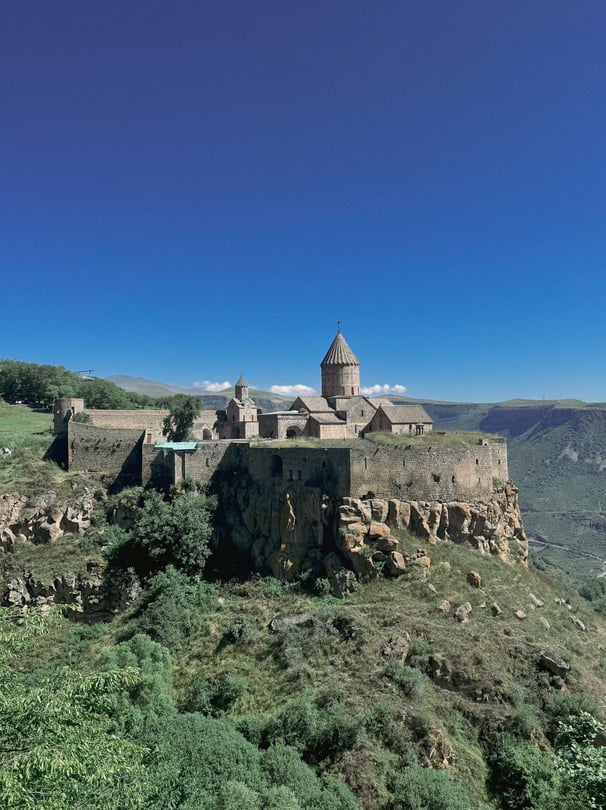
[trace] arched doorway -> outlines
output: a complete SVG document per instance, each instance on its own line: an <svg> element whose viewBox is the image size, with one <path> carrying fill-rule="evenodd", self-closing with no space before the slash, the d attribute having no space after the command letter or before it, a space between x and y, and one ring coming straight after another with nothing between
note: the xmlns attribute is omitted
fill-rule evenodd
<svg viewBox="0 0 606 810"><path fill-rule="evenodd" d="M302 431L300 427L295 425L290 425L286 430L286 439L294 439L302 435Z"/></svg>
<svg viewBox="0 0 606 810"><path fill-rule="evenodd" d="M271 460L271 473L273 477L283 477L283 463L282 458L278 455L272 455Z"/></svg>
<svg viewBox="0 0 606 810"><path fill-rule="evenodd" d="M205 442L206 441L212 440L212 431L208 428L203 428L202 434L202 438Z"/></svg>

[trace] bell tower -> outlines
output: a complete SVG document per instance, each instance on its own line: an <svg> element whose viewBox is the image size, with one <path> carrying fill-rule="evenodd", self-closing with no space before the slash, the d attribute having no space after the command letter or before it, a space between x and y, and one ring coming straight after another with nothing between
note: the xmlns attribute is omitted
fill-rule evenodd
<svg viewBox="0 0 606 810"><path fill-rule="evenodd" d="M360 396L360 381L359 362L353 353L342 335L339 322L338 331L329 349L321 363L322 396L327 399L335 397L349 397Z"/></svg>

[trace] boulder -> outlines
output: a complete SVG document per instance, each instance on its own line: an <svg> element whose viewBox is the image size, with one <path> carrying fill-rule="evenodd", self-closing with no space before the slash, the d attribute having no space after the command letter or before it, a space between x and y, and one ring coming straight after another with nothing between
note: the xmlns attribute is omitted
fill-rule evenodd
<svg viewBox="0 0 606 810"><path fill-rule="evenodd" d="M387 556L385 563L385 572L390 576L398 576L404 573L406 569L405 561L403 555L397 551L391 551Z"/></svg>
<svg viewBox="0 0 606 810"><path fill-rule="evenodd" d="M455 612L455 617L460 623L464 623L468 621L471 613L473 609L471 603L465 602L458 607Z"/></svg>
<svg viewBox="0 0 606 810"><path fill-rule="evenodd" d="M477 588L481 588L481 576L478 572L470 571L467 575L467 581L472 587Z"/></svg>
<svg viewBox="0 0 606 810"><path fill-rule="evenodd" d="M539 655L538 663L540 668L549 672L561 678L566 678L570 670L570 665L555 653L543 650Z"/></svg>

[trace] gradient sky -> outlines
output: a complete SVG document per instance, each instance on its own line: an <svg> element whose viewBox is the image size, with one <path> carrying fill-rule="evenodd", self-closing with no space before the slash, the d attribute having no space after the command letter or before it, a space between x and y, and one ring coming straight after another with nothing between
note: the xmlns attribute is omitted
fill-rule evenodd
<svg viewBox="0 0 606 810"><path fill-rule="evenodd" d="M0 357L93 370L96 375L128 374L178 384L234 382L242 370L252 387L320 385L319 364L341 321L344 335L361 362L362 386L405 386L410 397L491 402L516 397L606 400L606 3L602 0L367 0L226 0L189 2L144 0L20 0L2 4L0 20Z"/></svg>

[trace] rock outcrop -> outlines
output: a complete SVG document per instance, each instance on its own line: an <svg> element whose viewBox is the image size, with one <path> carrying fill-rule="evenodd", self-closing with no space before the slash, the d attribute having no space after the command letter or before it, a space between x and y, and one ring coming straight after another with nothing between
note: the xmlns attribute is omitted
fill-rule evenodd
<svg viewBox="0 0 606 810"><path fill-rule="evenodd" d="M71 609L70 615L74 618L81 618L91 621L105 619L122 610L136 597L140 589L137 579L133 579L120 583L109 583L105 576L104 567L90 562L85 574L66 574L56 577L50 582L44 582L29 574L13 577L7 584L2 600L4 606L18 608L24 615L33 607L40 609L42 613L48 612L54 605L68 605Z"/></svg>
<svg viewBox="0 0 606 810"><path fill-rule="evenodd" d="M16 542L51 543L67 533L77 534L83 532L90 527L94 503L94 496L92 492L87 492L70 504L60 501L54 492L48 491L31 500L17 493L9 493L0 497L0 543L5 550L13 550Z"/></svg>
<svg viewBox="0 0 606 810"><path fill-rule="evenodd" d="M330 580L332 593L341 596L353 589L356 581L382 575L395 577L405 573L410 566L425 575L431 564L430 548L404 549L400 538L404 535L417 537L428 545L446 541L472 546L481 553L494 555L506 562L527 564L528 546L517 501L517 490L509 485L494 493L490 500L473 503L461 502L435 503L377 498L328 497L321 489L294 483L285 488L282 482L263 487L250 481L244 484L241 479L237 485L225 481L219 492L220 514L219 539L230 543L241 553L250 555L253 568L285 580L325 577Z"/></svg>

